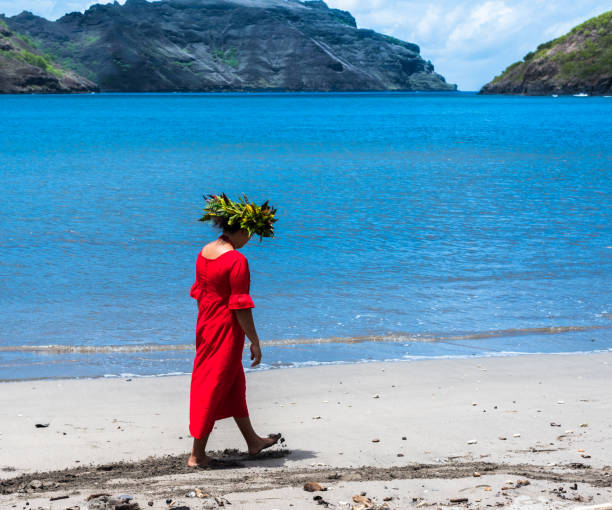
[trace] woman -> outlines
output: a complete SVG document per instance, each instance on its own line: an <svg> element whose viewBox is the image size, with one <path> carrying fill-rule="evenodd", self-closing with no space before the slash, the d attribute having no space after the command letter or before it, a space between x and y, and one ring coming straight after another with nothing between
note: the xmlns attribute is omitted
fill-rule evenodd
<svg viewBox="0 0 612 510"><path fill-rule="evenodd" d="M250 339L251 366L256 367L260 363L262 355L251 311L254 305L249 293L250 277L247 259L237 251L248 242L254 233L263 237L272 237L275 210L266 203L260 206L250 203L245 195L235 202L224 195L206 198L205 215L199 220L212 222L223 230L223 234L216 240L206 245L198 256L196 264L196 280L191 289L191 296L198 301L198 315L196 331L196 352L191 382L190 409L190 432L194 439L192 451L188 461L189 467L206 467L212 459L205 454L207 441L216 420L233 417L247 443L249 454L254 455L275 444L282 436L278 434L263 438L256 434L250 421L246 401L246 383L242 363L245 335Z"/></svg>

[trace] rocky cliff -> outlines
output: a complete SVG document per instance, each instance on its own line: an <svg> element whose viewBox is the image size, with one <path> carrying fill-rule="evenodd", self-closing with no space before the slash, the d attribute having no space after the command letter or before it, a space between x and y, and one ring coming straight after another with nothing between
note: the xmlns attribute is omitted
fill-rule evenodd
<svg viewBox="0 0 612 510"><path fill-rule="evenodd" d="M63 93L95 91L99 89L95 84L80 76L61 67L47 55L42 54L30 39L14 32L0 18L0 93Z"/></svg>
<svg viewBox="0 0 612 510"><path fill-rule="evenodd" d="M432 64L422 58L417 45L357 27L354 19L348 12L329 8L323 1L271 0L164 0L153 2L142 0L127 0L125 4L94 5L84 13L71 13L53 22L27 12L5 19L10 27L33 38L44 50L56 56L60 62L98 84L103 91L230 91L253 90L327 91L385 90L455 90L457 86L449 84L435 72Z"/></svg>
<svg viewBox="0 0 612 510"><path fill-rule="evenodd" d="M573 28L567 35L541 45L534 51L526 55L522 61L512 64L504 72L482 88L481 93L490 94L520 94L533 95L586 93L593 95L601 95L612 94L612 10Z"/></svg>

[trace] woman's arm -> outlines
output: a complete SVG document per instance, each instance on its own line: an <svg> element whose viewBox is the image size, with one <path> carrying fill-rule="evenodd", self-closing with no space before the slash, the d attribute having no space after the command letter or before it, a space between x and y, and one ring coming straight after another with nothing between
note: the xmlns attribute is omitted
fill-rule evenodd
<svg viewBox="0 0 612 510"><path fill-rule="evenodd" d="M244 309L237 309L233 310L236 317L245 334L251 342L250 348L251 352L251 360L254 360L251 367L257 366L260 362L262 357L259 340L254 323L251 307Z"/></svg>

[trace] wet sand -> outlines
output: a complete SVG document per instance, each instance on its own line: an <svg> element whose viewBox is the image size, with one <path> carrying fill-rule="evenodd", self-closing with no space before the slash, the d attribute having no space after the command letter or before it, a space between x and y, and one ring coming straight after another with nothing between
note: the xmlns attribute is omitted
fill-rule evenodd
<svg viewBox="0 0 612 510"><path fill-rule="evenodd" d="M219 461L218 469L193 471L184 466L191 441L187 434L189 378L183 376L162 378L37 381L0 384L0 507L23 506L56 510L78 505L84 509L88 495L99 493L132 495L142 508L188 507L193 509L216 508L225 497L235 509L316 508L330 502L329 508L360 507L351 498L361 493L392 509L503 506L507 508L582 508L612 501L612 353L599 354L486 358L330 366L248 373L248 401L253 422L260 434L281 431L287 442L255 460L242 453L245 447L231 419L218 422L209 444ZM310 494L301 488L306 481L316 481L329 490ZM212 497L189 497L197 489Z"/></svg>

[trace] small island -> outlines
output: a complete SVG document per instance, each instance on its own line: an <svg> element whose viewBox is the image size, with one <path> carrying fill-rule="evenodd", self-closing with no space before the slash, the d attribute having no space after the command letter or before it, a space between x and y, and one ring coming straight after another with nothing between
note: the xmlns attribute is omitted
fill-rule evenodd
<svg viewBox="0 0 612 510"><path fill-rule="evenodd" d="M480 94L517 94L526 95L577 94L600 95L612 94L612 11L608 11L577 26L565 35L546 43L539 45L535 51L529 53L520 61L512 64L505 71L483 87Z"/></svg>

